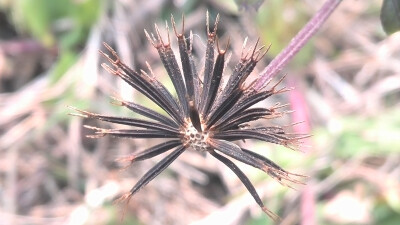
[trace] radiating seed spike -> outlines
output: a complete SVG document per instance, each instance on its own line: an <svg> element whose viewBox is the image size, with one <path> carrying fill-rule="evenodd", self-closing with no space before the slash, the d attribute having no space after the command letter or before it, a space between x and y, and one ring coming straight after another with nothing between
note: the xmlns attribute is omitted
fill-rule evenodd
<svg viewBox="0 0 400 225"><path fill-rule="evenodd" d="M274 106L269 109L273 110L277 110L276 109L287 107L291 105L289 103L283 104L280 103L280 102L276 102Z"/></svg>
<svg viewBox="0 0 400 225"><path fill-rule="evenodd" d="M284 180L286 180L291 182L295 184L303 185L307 185L305 184L307 183L299 181L291 178L289 177ZM299 189L293 188L294 190L298 190Z"/></svg>
<svg viewBox="0 0 400 225"><path fill-rule="evenodd" d="M67 115L71 116L75 116L83 118L88 118L88 116L83 114L75 113L68 113Z"/></svg>
<svg viewBox="0 0 400 225"><path fill-rule="evenodd" d="M251 58L253 58L257 48L257 46L259 42L260 38L258 38L253 48L252 55L251 53Z"/></svg>
<svg viewBox="0 0 400 225"><path fill-rule="evenodd" d="M114 52L111 52L112 54L115 58L115 60L114 60L107 54L100 50L99 49L99 53L105 57L111 64L116 65L120 63L120 57L119 59L118 55L114 54Z"/></svg>
<svg viewBox="0 0 400 225"><path fill-rule="evenodd" d="M219 39L217 35L216 38L217 52L220 53L221 51L220 50L219 43Z"/></svg>
<svg viewBox="0 0 400 225"><path fill-rule="evenodd" d="M209 19L209 13L207 9L206 16L206 22L207 34L210 38L211 35L211 37L216 35L218 25L220 16L219 13L217 15L215 20L214 27L212 32L210 32Z"/></svg>
<svg viewBox="0 0 400 225"><path fill-rule="evenodd" d="M271 211L266 208L267 207L262 207L262 210L273 220L277 222L282 220L281 219L281 218L275 214Z"/></svg>
<svg viewBox="0 0 400 225"><path fill-rule="evenodd" d="M155 78L155 75L150 65L146 60L145 63L153 78Z"/></svg>
<svg viewBox="0 0 400 225"><path fill-rule="evenodd" d="M154 39L153 40L145 28L144 30L147 40L154 46L152 47L156 47L156 45L154 41ZM154 38L154 36L152 37Z"/></svg>
<svg viewBox="0 0 400 225"><path fill-rule="evenodd" d="M180 134L173 132L164 131L151 129L135 129L131 130L125 129L119 129L111 130L113 129L108 129L100 132L109 135L113 137L126 138L175 138L179 138Z"/></svg>
<svg viewBox="0 0 400 225"><path fill-rule="evenodd" d="M230 97L231 98L226 99L226 101L222 102L222 103L207 119L207 128L211 128L232 106L236 104L243 94L243 90L241 89L237 89L233 91Z"/></svg>
<svg viewBox="0 0 400 225"><path fill-rule="evenodd" d="M181 34L184 35L185 29L184 30L185 26L185 25L184 21L185 23L184 16L182 13L182 19L181 17L182 23L182 25Z"/></svg>
<svg viewBox="0 0 400 225"><path fill-rule="evenodd" d="M78 109L73 107L68 107L80 113L82 114L76 114L76 116L84 117L86 118L90 118L98 116L99 114L92 113L87 111Z"/></svg>
<svg viewBox="0 0 400 225"><path fill-rule="evenodd" d="M267 172L271 177L275 178L284 179L293 183L299 184L303 184L304 186L304 183L293 178L289 177L289 175L291 175L301 177L308 177L303 175L288 172L283 169L272 161L265 157L257 153L242 148L243 151L254 157L263 161L265 166L267 167ZM280 175L278 178L277 175ZM280 182L280 180L277 181Z"/></svg>
<svg viewBox="0 0 400 225"><path fill-rule="evenodd" d="M228 40L224 50L223 49L224 53L228 50L230 43L230 37L228 37ZM228 60L227 59L227 61L228 61Z"/></svg>
<svg viewBox="0 0 400 225"><path fill-rule="evenodd" d="M154 34L155 33L151 33L151 36L154 41L154 43L156 43L157 39ZM161 42L160 44L160 40L158 44L155 44L155 47L158 48L162 47L163 45Z"/></svg>
<svg viewBox="0 0 400 225"><path fill-rule="evenodd" d="M244 88L246 94L247 93L253 93L254 91L253 87L254 85L257 81L257 79L256 79L251 82L250 83L247 87Z"/></svg>
<svg viewBox="0 0 400 225"><path fill-rule="evenodd" d="M183 123L181 114L178 107L176 102L173 98L171 94L166 90L164 86L158 82L154 84L149 80L144 77L131 69L124 64L119 62L118 67L119 69L117 75L123 79L134 88L149 98L153 101L164 110L179 123ZM161 49L158 50L161 51Z"/></svg>
<svg viewBox="0 0 400 225"><path fill-rule="evenodd" d="M209 91L211 84L212 75L214 68L214 62L215 40L216 36L214 32L212 33L211 34L208 27L208 32L206 52L204 68L203 73L203 81L204 83L203 88L201 94L199 106L199 110L201 114L204 114L206 103L207 105L207 99L209 99L208 94L209 96ZM207 12L207 24L209 24L209 17Z"/></svg>
<svg viewBox="0 0 400 225"><path fill-rule="evenodd" d="M213 35L216 35L218 25L220 17L219 12L216 17L214 26Z"/></svg>
<svg viewBox="0 0 400 225"><path fill-rule="evenodd" d="M274 78L269 78L266 82L259 90L261 91L267 87L271 82L273 79ZM252 87L252 90L256 91L255 90L257 89L254 89L254 84ZM258 81L259 77L258 79L255 80Z"/></svg>
<svg viewBox="0 0 400 225"><path fill-rule="evenodd" d="M135 153L117 158L115 161L120 162L128 162L129 160L130 164L131 164L138 161L143 161L143 160L151 158L166 152L176 147L181 144L180 140L173 140L165 142L151 147L139 152L135 152Z"/></svg>
<svg viewBox="0 0 400 225"><path fill-rule="evenodd" d="M109 55L100 50L98 50L99 53L109 61L112 59L108 56Z"/></svg>
<svg viewBox="0 0 400 225"><path fill-rule="evenodd" d="M258 59L261 54L261 52L257 50L252 58L252 60L255 60L253 61L259 62L259 60Z"/></svg>
<svg viewBox="0 0 400 225"><path fill-rule="evenodd" d="M265 92L260 92L253 94L247 95L240 101L239 102L237 107L233 108L232 108L227 112L225 112L225 114L222 118L222 120L225 120L229 119L234 116L239 112L245 110L251 106L267 98L272 95L272 93L268 91L263 91Z"/></svg>
<svg viewBox="0 0 400 225"><path fill-rule="evenodd" d="M231 129L236 126L242 126L244 123L257 120L263 118L267 113L268 115L268 110L264 108L250 108L240 113L236 116L224 122L220 120L219 122L215 124L216 129L221 130L227 130Z"/></svg>
<svg viewBox="0 0 400 225"><path fill-rule="evenodd" d="M287 187L295 191L297 191L299 190L290 185L285 183L281 183L282 185Z"/></svg>
<svg viewBox="0 0 400 225"><path fill-rule="evenodd" d="M177 38L178 36L179 38L179 35L176 28L176 24L173 16L171 13L171 22L174 32Z"/></svg>
<svg viewBox="0 0 400 225"><path fill-rule="evenodd" d="M113 100L110 101L110 104L117 106L123 106L122 102L118 101L113 99ZM113 98L112 96L111 98Z"/></svg>
<svg viewBox="0 0 400 225"><path fill-rule="evenodd" d="M193 34L192 30L190 30L189 41L190 45L188 51L189 49L190 54L192 52L193 44Z"/></svg>
<svg viewBox="0 0 400 225"><path fill-rule="evenodd" d="M103 42L103 44L112 54L114 56L117 58L119 58L116 52L110 45L105 42Z"/></svg>
<svg viewBox="0 0 400 225"><path fill-rule="evenodd" d="M249 51L247 52L246 53L246 54L242 60L244 61L248 61L249 59L249 57L248 57L250 53Z"/></svg>
<svg viewBox="0 0 400 225"><path fill-rule="evenodd" d="M309 134L305 135L294 138L294 140L299 140L309 138L313 136L312 134Z"/></svg>
<svg viewBox="0 0 400 225"><path fill-rule="evenodd" d="M149 77L149 76L144 70L140 69L141 74L144 76Z"/></svg>
<svg viewBox="0 0 400 225"><path fill-rule="evenodd" d="M210 33L209 20L209 13L207 9L206 14L206 24L207 34L209 37Z"/></svg>
<svg viewBox="0 0 400 225"><path fill-rule="evenodd" d="M121 104L130 110L134 112L149 118L160 122L166 125L168 125L176 128L178 127L177 123L170 118L167 117L155 111L141 105L136 104L132 102L128 102L123 100L120 100Z"/></svg>
<svg viewBox="0 0 400 225"><path fill-rule="evenodd" d="M163 45L163 48L159 48L158 51L160 57L163 64L166 69L169 76L172 81L177 92L182 107L184 107L183 111L181 110L180 109L180 113L185 112L183 113L188 113L187 103L186 100L182 100L185 96L185 92L186 92L182 78L181 72L176 60L175 56L169 44L167 45ZM158 35L160 35L159 31L158 30Z"/></svg>
<svg viewBox="0 0 400 225"><path fill-rule="evenodd" d="M257 49L256 52L259 52L267 46L263 45Z"/></svg>
<svg viewBox="0 0 400 225"><path fill-rule="evenodd" d="M224 67L225 63L225 51L222 51L218 49L219 54L218 54L214 67L210 82L209 91L209 92L206 99L204 107L203 114L208 114L208 113L212 106L216 98L217 94L221 81ZM217 41L217 47L218 45L218 39Z"/></svg>
<svg viewBox="0 0 400 225"><path fill-rule="evenodd" d="M182 34L178 34L177 37L178 41L179 51L181 58L181 64L185 81L186 89L186 97L187 102L194 100L195 96L195 91L194 82L195 76L196 77L194 69L192 66L193 62L192 56L190 55L191 51L188 50L188 47L185 38L186 37Z"/></svg>
<svg viewBox="0 0 400 225"><path fill-rule="evenodd" d="M169 132L174 133L178 133L178 129L176 127L156 122L154 122L147 120L131 118L117 117L109 116L105 116L88 112L81 110L78 112L82 113L84 117L88 118L92 118L112 123L119 124L148 129L152 129L156 130Z"/></svg>
<svg viewBox="0 0 400 225"><path fill-rule="evenodd" d="M243 42L241 54L241 59L244 59L245 58L244 55L245 48L247 43L248 38L247 36Z"/></svg>
<svg viewBox="0 0 400 225"><path fill-rule="evenodd" d="M80 110L75 107L68 105L66 107L73 110L79 111Z"/></svg>
<svg viewBox="0 0 400 225"><path fill-rule="evenodd" d="M237 176L245 186L252 196L256 202L267 215L271 218L276 221L280 219L280 218L265 207L255 188L247 177L240 169L240 168L235 165L232 161L225 157L217 153L213 150L209 150L210 154L214 156L217 159L222 162L232 170Z"/></svg>
<svg viewBox="0 0 400 225"><path fill-rule="evenodd" d="M165 21L166 26L167 36L168 44L166 45L170 45L171 41L170 40L170 32L169 28L168 23L169 22Z"/></svg>
<svg viewBox="0 0 400 225"><path fill-rule="evenodd" d="M121 211L121 217L120 221L121 223L123 222L128 208L128 204L130 199L132 196L130 196L129 197L129 193L127 194L121 195L123 196L113 202L113 204L121 204L122 201L125 201L125 203ZM126 195L128 195L128 196L124 197Z"/></svg>
<svg viewBox="0 0 400 225"><path fill-rule="evenodd" d="M106 130L107 129L101 128L100 128L92 126L87 125L83 125L83 127L89 129L93 130L102 131Z"/></svg>
<svg viewBox="0 0 400 225"><path fill-rule="evenodd" d="M304 120L302 121L301 121L290 124L290 126L294 126L307 122Z"/></svg>
<svg viewBox="0 0 400 225"><path fill-rule="evenodd" d="M106 54L104 54L101 50L100 52L102 55L106 57L109 62L110 62L114 65L118 65L122 63L121 62L120 58L117 53L111 46L104 42L103 43L103 44L111 53L115 59L116 60L111 59L111 57L110 57Z"/></svg>
<svg viewBox="0 0 400 225"><path fill-rule="evenodd" d="M258 51L256 57L253 59L257 62L258 62L266 55L267 51L265 51L261 53L261 51Z"/></svg>
<svg viewBox="0 0 400 225"><path fill-rule="evenodd" d="M277 86L279 84L286 78L287 74L288 73L285 74L280 78L275 86Z"/></svg>
<svg viewBox="0 0 400 225"><path fill-rule="evenodd" d="M276 94L281 94L282 93L291 91L295 89L294 87L288 87L290 88L284 87L276 91L275 89L273 93Z"/></svg>
<svg viewBox="0 0 400 225"><path fill-rule="evenodd" d="M286 75L286 74L282 76L275 85L270 88L271 91L274 92L275 92L275 88L285 79Z"/></svg>
<svg viewBox="0 0 400 225"><path fill-rule="evenodd" d="M282 113L286 114L290 114L296 112L296 110L285 110L287 111L283 111Z"/></svg>
<svg viewBox="0 0 400 225"><path fill-rule="evenodd" d="M293 173L291 172L286 172L290 175L297 176L307 178L311 177L306 175Z"/></svg>
<svg viewBox="0 0 400 225"><path fill-rule="evenodd" d="M268 52L270 49L272 45L272 43L270 43L267 48L266 51Z"/></svg>
<svg viewBox="0 0 400 225"><path fill-rule="evenodd" d="M115 75L119 75L119 74L118 70L115 70L110 67L110 66L105 63L102 63L101 65L105 70L111 74Z"/></svg>
<svg viewBox="0 0 400 225"><path fill-rule="evenodd" d="M265 53L262 53L258 58L257 56L256 61L260 61L268 52L270 50L271 44L270 44L264 52Z"/></svg>
<svg viewBox="0 0 400 225"><path fill-rule="evenodd" d="M115 203L120 203L123 201L125 201L127 205L129 201L133 195L146 185L163 171L181 154L182 154L185 149L183 146L177 148L171 153L166 157L159 162L152 168L142 177L140 179L130 191L130 192L125 194L120 198L115 201Z"/></svg>
<svg viewBox="0 0 400 225"><path fill-rule="evenodd" d="M162 39L160 32L160 31L157 24L155 22L154 26L155 24L155 28L157 36L159 43L160 44L163 46L165 46L165 44Z"/></svg>

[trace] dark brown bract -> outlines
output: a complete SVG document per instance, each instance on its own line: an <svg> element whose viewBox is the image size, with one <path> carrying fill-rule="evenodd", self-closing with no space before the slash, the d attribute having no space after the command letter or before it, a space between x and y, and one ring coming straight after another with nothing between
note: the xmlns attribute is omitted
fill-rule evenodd
<svg viewBox="0 0 400 225"><path fill-rule="evenodd" d="M186 42L183 25L180 34L177 30L172 16L171 20L178 43L182 70L180 68L170 44L170 36L166 42L162 39L158 27L155 27L157 37L145 31L147 37L158 52L161 60L177 92L177 100L156 78L149 65L150 74L134 71L121 61L116 52L109 45L104 44L112 56L101 52L113 67L103 64L101 65L112 74L117 75L164 110L170 116L165 116L145 106L123 100L119 100L120 105L124 106L132 111L148 118L150 120L100 115L80 110L74 115L130 126L130 129L105 129L93 127L86 127L94 130L96 134L89 136L95 138L107 135L115 137L138 138L164 138L165 142L131 155L121 158L125 161L134 162L147 159L168 151L173 150L144 175L130 191L120 199L128 200L137 192L166 168L181 154L187 149L191 149L201 152L207 152L230 168L239 178L265 213L275 220L279 218L265 207L254 187L246 176L227 156L261 170L265 172L280 183L290 187L286 182L300 183L291 176L303 176L287 172L270 160L263 156L241 147L231 141L255 139L285 146L296 150L301 144L300 139L307 137L288 133L282 127L272 126L253 127L249 122L266 119L271 119L283 116L285 113L277 110L285 105L276 104L271 107L251 107L255 104L272 96L290 90L286 88L276 89L279 82L270 88L265 87L259 91L254 90L252 83L246 85L245 82L257 63L267 51L261 52L264 47L257 47L258 41L252 49L246 52L243 46L240 62L236 66L225 85L221 82L226 61L226 51L229 43L224 50L220 50L216 35L218 20L218 15L212 32L210 29L207 14L207 42L204 69L200 78L192 53L193 36L190 32L189 43Z"/></svg>

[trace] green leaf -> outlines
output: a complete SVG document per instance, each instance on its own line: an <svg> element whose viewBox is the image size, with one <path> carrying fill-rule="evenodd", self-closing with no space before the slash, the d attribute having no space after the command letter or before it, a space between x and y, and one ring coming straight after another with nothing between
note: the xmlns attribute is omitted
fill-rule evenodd
<svg viewBox="0 0 400 225"><path fill-rule="evenodd" d="M51 74L50 83L53 84L57 82L64 74L76 61L78 57L78 53L73 52L75 51L65 50L60 55L60 57L55 65Z"/></svg>
<svg viewBox="0 0 400 225"><path fill-rule="evenodd" d="M400 220L400 214L398 213L397 213L387 205L382 203L378 203L372 211L372 215L374 219L374 224L387 225L397 225Z"/></svg>
<svg viewBox="0 0 400 225"><path fill-rule="evenodd" d="M400 0L384 0L381 10L381 14L380 17L382 25L384 30L387 34L391 34L400 30Z"/></svg>
<svg viewBox="0 0 400 225"><path fill-rule="evenodd" d="M70 0L56 0L58 1L50 0L17 0L14 5L13 16L17 23L18 29L22 30L27 31L33 35L37 39L42 42L46 46L52 46L56 42L55 37L52 31L52 27L55 21L56 21L67 16L71 6Z"/></svg>
<svg viewBox="0 0 400 225"><path fill-rule="evenodd" d="M336 126L340 127L340 131L336 135L336 137L330 133L326 133L322 135L321 131L317 132L316 133L320 143L321 141L330 142L335 145L334 155L341 158L348 158L360 155L383 155L400 152L400 141L398 138L400 135L400 130L398 129L400 125L400 110L388 110L390 111L383 112L379 115L368 117L359 117L351 116L342 118L336 121Z"/></svg>

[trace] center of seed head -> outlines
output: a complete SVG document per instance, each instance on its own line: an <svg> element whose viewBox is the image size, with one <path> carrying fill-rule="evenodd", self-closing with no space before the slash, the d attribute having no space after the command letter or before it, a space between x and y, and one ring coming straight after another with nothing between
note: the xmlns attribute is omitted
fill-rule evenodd
<svg viewBox="0 0 400 225"><path fill-rule="evenodd" d="M192 123L188 123L186 127L184 128L183 132L183 140L184 144L193 148L194 150L202 152L206 151L208 146L207 142L208 136L209 138L209 133L206 131L199 132L193 125Z"/></svg>

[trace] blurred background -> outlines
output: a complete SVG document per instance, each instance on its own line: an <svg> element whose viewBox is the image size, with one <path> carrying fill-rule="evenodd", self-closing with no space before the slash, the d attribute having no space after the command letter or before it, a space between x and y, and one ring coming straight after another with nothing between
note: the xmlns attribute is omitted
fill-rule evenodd
<svg viewBox="0 0 400 225"><path fill-rule="evenodd" d="M84 137L90 133L82 125L109 127L113 125L70 116L72 106L98 113L119 116L137 116L123 108L112 104L112 95L147 105L151 104L147 99L102 69L99 65L104 61L98 53L103 41L112 45L126 63L137 70L146 68L146 60L150 63L156 76L173 92L173 87L161 64L156 50L146 40L143 29L153 32L156 22L166 36L164 25L173 13L180 29L181 14L185 14L185 28L194 32L194 50L200 69L204 59L206 38L205 31L205 16L208 9L212 24L218 12L221 16L218 33L221 43L225 43L230 36L231 68L237 63L245 37L249 37L248 44L253 45L259 36L263 45L273 44L271 49L252 74L255 78L273 57L277 55L325 1L305 0L229 0L225 1L151 0L0 0L0 224L246 224L251 225L274 224L259 208L236 176L226 167L213 159L188 151L132 198L128 206L113 204L113 201L129 190L143 174L153 166L161 157L137 163L124 171L114 158L142 150L154 144L153 140L132 140L108 138L92 139ZM271 122L285 127L296 122L305 121L291 128L294 132L313 134L305 143L311 147L302 149L303 153L266 143L247 141L242 145L268 157L289 171L308 175L307 185L295 185L295 190L282 186L258 170L238 163L254 184L267 207L284 219L279 224L370 224L391 225L400 224L400 41L399 32L387 37L380 25L379 13L382 2L377 0L363 1L349 0L342 3L321 30L278 77L288 74L282 85L296 88L262 104L290 103L290 110L296 110L282 120ZM171 45L176 48L175 36Z"/></svg>

